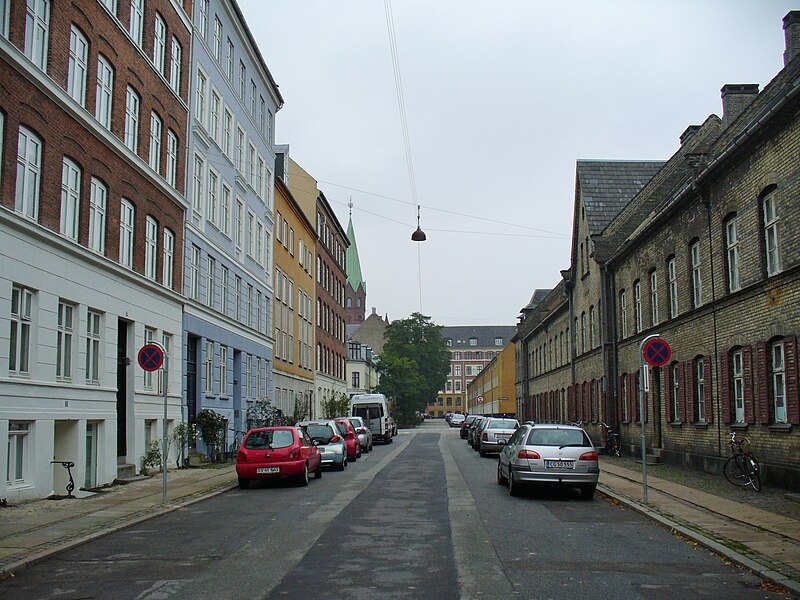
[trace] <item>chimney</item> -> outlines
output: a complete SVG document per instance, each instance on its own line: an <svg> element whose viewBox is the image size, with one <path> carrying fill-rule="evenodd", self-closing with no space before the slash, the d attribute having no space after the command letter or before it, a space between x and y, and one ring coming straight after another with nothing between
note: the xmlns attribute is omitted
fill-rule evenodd
<svg viewBox="0 0 800 600"><path fill-rule="evenodd" d="M783 19L783 23L785 39L784 66L788 65L793 59L800 55L800 11L790 11Z"/></svg>
<svg viewBox="0 0 800 600"><path fill-rule="evenodd" d="M375 315L376 313L376 307L372 307L372 313L370 314Z"/></svg>
<svg viewBox="0 0 800 600"><path fill-rule="evenodd" d="M722 121L723 127L727 127L738 118L755 98L759 92L759 84L726 84L721 89L721 93L723 108L723 114Z"/></svg>
<svg viewBox="0 0 800 600"><path fill-rule="evenodd" d="M680 141L681 147L700 129L701 125L691 125L680 135Z"/></svg>

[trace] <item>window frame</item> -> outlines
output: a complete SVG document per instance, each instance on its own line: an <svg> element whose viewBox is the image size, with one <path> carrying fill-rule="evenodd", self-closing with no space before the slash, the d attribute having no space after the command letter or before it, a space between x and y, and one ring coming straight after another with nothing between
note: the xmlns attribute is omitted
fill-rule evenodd
<svg viewBox="0 0 800 600"><path fill-rule="evenodd" d="M88 65L89 43L86 37L80 29L73 23L70 29L70 44L68 64L67 89L67 93L78 103L82 106L85 106L88 72Z"/></svg>
<svg viewBox="0 0 800 600"><path fill-rule="evenodd" d="M119 240L119 264L122 266L132 270L134 267L134 261L135 221L135 207L131 201L125 198L121 198L120 205L120 217L119 221L120 225Z"/></svg>
<svg viewBox="0 0 800 600"><path fill-rule="evenodd" d="M81 191L82 187L82 171L79 165L69 158L64 156L62 163L61 202L60 227L60 233L70 239L77 242L79 236Z"/></svg>
<svg viewBox="0 0 800 600"><path fill-rule="evenodd" d="M38 220L39 207L41 191L43 142L40 137L30 129L20 126L17 148L17 168L15 192L15 211L34 221ZM33 155L28 153L33 149Z"/></svg>
<svg viewBox="0 0 800 600"><path fill-rule="evenodd" d="M737 291L741 289L740 273L740 255L739 248L738 219L735 214L724 222L725 233L726 267L726 280L729 293Z"/></svg>
<svg viewBox="0 0 800 600"><path fill-rule="evenodd" d="M763 236L765 253L765 267L767 276L770 277L778 274L782 272L779 230L779 224L780 220L776 198L776 190L774 189L764 195L762 199Z"/></svg>

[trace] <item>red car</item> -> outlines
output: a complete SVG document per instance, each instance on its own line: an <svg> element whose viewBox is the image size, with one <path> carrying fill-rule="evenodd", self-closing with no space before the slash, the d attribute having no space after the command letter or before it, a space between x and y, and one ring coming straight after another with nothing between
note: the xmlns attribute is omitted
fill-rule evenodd
<svg viewBox="0 0 800 600"><path fill-rule="evenodd" d="M348 460L355 461L361 457L361 446L355 429L347 418L336 418L335 421L343 432L347 453Z"/></svg>
<svg viewBox="0 0 800 600"><path fill-rule="evenodd" d="M244 438L237 456L236 469L240 488L247 489L252 480L261 479L291 478L301 485L307 486L310 472L318 479L322 477L321 464L321 457L318 449L307 434L300 427L267 427L250 430Z"/></svg>

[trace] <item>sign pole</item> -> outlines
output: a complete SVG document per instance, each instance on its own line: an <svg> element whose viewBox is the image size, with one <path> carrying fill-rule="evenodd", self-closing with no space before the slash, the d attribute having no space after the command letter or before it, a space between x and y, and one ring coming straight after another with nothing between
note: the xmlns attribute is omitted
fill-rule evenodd
<svg viewBox="0 0 800 600"><path fill-rule="evenodd" d="M163 433L162 448L162 503L167 504L167 471L168 439L167 433L168 429L167 424L167 414L169 371L169 357L166 351L164 353L164 361L162 375L163 399L163 425L162 429Z"/></svg>
<svg viewBox="0 0 800 600"><path fill-rule="evenodd" d="M645 403L645 378L647 375L644 353L644 348L647 342L661 336L658 334L652 334L645 337L640 344L640 365L639 398L639 406L641 430L641 452L642 466L643 488L643 502L648 505L648 490L647 473L646 450L646 440L645 421L644 417L645 413L644 409Z"/></svg>

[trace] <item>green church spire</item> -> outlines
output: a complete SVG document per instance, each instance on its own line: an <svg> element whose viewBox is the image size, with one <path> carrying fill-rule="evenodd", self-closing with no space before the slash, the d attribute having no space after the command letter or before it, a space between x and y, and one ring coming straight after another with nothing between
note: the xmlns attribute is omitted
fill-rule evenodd
<svg viewBox="0 0 800 600"><path fill-rule="evenodd" d="M361 285L366 292L366 283L363 279L355 235L352 222L352 200L348 205L351 210L348 223L347 234L350 244L346 252L346 266L347 280L354 291L358 291Z"/></svg>

